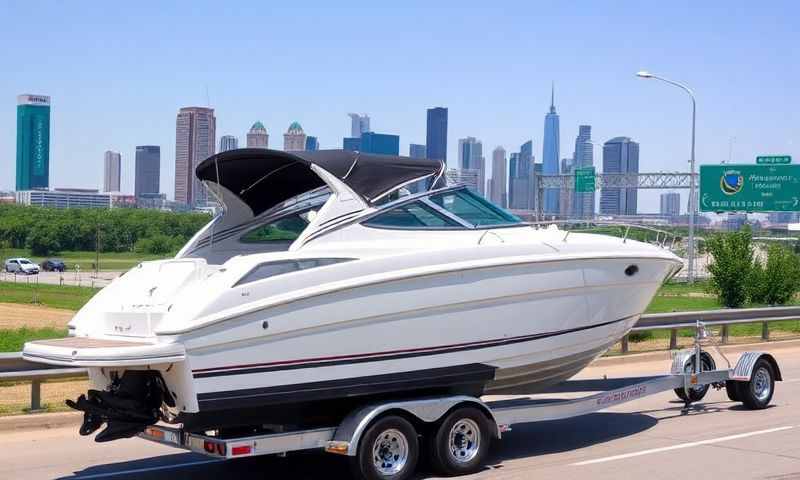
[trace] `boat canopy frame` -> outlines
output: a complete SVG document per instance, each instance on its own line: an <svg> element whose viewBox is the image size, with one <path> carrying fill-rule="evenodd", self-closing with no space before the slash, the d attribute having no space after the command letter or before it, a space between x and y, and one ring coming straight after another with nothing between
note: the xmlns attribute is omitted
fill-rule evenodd
<svg viewBox="0 0 800 480"><path fill-rule="evenodd" d="M444 162L439 160L421 159L388 155L367 154L355 151L331 150L288 152L255 148L226 151L209 157L197 166L196 175L199 180L224 187L252 210L254 217L285 201L302 193L324 186L328 182L315 171L315 167L323 170L342 183L363 200L365 204L372 206L386 194L404 185L427 178L433 178L430 189L443 185Z"/></svg>

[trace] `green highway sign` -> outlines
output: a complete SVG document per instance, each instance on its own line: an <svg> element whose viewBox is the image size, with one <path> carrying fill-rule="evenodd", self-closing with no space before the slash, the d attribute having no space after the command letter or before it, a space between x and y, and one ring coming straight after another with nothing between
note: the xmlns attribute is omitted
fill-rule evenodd
<svg viewBox="0 0 800 480"><path fill-rule="evenodd" d="M768 164L772 165L777 164L791 164L791 156L787 155L773 155L771 156L756 156L756 164Z"/></svg>
<svg viewBox="0 0 800 480"><path fill-rule="evenodd" d="M727 212L736 211L759 212L786 211L800 211L800 165L775 165L763 164L759 165L747 164L740 165L727 164L723 165L700 165L700 210L711 212Z"/></svg>
<svg viewBox="0 0 800 480"><path fill-rule="evenodd" d="M595 182L595 171L594 167L575 168L575 192L594 192L596 187Z"/></svg>

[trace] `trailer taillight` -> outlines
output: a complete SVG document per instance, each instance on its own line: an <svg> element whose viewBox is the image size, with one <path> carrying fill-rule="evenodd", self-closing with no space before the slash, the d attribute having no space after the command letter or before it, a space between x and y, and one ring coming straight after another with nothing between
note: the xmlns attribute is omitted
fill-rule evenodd
<svg viewBox="0 0 800 480"><path fill-rule="evenodd" d="M239 445L241 446L236 446L232 448L232 454L233 456L242 455L248 455L252 453L252 449L250 445Z"/></svg>
<svg viewBox="0 0 800 480"><path fill-rule="evenodd" d="M204 449L207 453L212 454L220 455L221 456L225 456L225 444L206 440L204 443Z"/></svg>

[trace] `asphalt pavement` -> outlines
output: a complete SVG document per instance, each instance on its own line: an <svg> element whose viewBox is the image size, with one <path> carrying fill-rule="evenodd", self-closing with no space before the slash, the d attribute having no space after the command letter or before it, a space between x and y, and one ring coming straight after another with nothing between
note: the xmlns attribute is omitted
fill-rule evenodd
<svg viewBox="0 0 800 480"><path fill-rule="evenodd" d="M800 416L796 410L800 392L800 347L792 346L774 350L785 381L777 384L772 406L766 410L749 411L728 400L724 391L711 391L703 401L686 412L671 392L650 396L595 414L565 420L517 425L492 447L491 455L482 472L463 478L482 479L611 479L644 478L648 480L685 478L698 479L762 479L777 480L800 479ZM315 479L348 477L347 458L318 452L291 454L284 458L276 457L254 458L223 462L138 439L129 439L103 444L78 436L75 427L0 434L0 479L154 479L173 480L182 478L203 479L234 478L238 480L270 478ZM670 368L666 353L663 360L611 365L595 365L582 372L578 378L611 378L665 373ZM432 478L424 469L417 478Z"/></svg>

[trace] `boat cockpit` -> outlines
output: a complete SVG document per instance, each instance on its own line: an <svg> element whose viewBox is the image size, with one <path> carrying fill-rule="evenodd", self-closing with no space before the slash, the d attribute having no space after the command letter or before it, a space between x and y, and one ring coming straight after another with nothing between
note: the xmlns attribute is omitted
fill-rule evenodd
<svg viewBox="0 0 800 480"><path fill-rule="evenodd" d="M456 230L493 228L521 225L519 218L479 196L465 186L445 186L442 175L444 166L441 162L340 151L300 152L296 154L259 149L242 149L222 153L209 158L198 166L197 174L224 209L178 253L177 258L204 258L209 265L221 265L234 256L295 250L331 232L355 223L371 228L403 230Z"/></svg>

